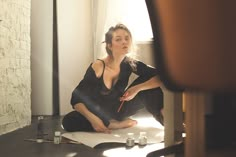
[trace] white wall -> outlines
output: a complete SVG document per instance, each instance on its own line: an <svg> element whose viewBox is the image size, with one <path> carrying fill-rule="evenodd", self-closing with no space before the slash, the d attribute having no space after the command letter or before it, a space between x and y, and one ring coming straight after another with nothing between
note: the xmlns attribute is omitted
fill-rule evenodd
<svg viewBox="0 0 236 157"><path fill-rule="evenodd" d="M140 41L136 42L137 51L137 55L138 59L142 60L141 61L154 67L156 67L155 62L153 55L153 41Z"/></svg>
<svg viewBox="0 0 236 157"><path fill-rule="evenodd" d="M9 1L0 0L0 20L2 20L0 23L0 135L23 127L30 124L31 120L31 102L30 98L31 92L31 84L30 61L30 20L31 4L30 0L20 0L22 1L14 0Z"/></svg>
<svg viewBox="0 0 236 157"><path fill-rule="evenodd" d="M59 85L60 91L60 114L63 115L67 113L72 110L70 103L71 94L73 90L79 82L83 77L86 70L89 65L93 60L93 55L92 28L92 19L91 0L58 0L58 29L59 35L58 33L59 41L59 75L60 81Z"/></svg>
<svg viewBox="0 0 236 157"><path fill-rule="evenodd" d="M92 45L91 0L58 0L57 3L58 21L59 67L60 109L60 114L63 115L72 110L70 103L71 92L82 78L88 65L93 59ZM31 28L32 44L32 55L31 59L32 63L32 115L53 115L52 75L52 36L53 0L32 0L32 17L31 15L32 23Z"/></svg>
<svg viewBox="0 0 236 157"><path fill-rule="evenodd" d="M31 46L32 55L31 53L32 87L32 93L31 97L32 103L32 115L52 115L53 111L52 104L52 50L52 35L53 5L52 0L32 0L31 28L32 48Z"/></svg>

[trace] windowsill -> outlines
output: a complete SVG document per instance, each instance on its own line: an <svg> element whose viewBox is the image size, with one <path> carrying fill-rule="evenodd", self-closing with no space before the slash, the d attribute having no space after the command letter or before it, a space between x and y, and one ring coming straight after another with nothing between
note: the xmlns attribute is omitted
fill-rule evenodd
<svg viewBox="0 0 236 157"><path fill-rule="evenodd" d="M151 39L140 40L136 40L135 43L136 44L153 44L153 38L149 38Z"/></svg>

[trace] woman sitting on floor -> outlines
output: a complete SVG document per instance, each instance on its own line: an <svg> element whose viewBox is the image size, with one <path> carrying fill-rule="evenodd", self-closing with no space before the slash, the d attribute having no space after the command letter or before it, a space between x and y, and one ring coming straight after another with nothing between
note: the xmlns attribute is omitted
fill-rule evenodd
<svg viewBox="0 0 236 157"><path fill-rule="evenodd" d="M111 27L105 35L105 41L107 54L106 58L98 59L89 66L83 78L75 89L72 94L71 101L74 111L69 113L64 117L62 122L63 126L66 131L92 131L109 133L114 129L118 129L131 127L137 124L137 121L127 118L135 113L144 107L163 125L163 118L161 110L163 109L163 93L160 87L161 83L158 77L158 70L139 61L128 56L132 43L132 35L128 28L122 24L118 24L114 27ZM132 82L130 86L127 88L129 77L133 72L139 77Z"/></svg>

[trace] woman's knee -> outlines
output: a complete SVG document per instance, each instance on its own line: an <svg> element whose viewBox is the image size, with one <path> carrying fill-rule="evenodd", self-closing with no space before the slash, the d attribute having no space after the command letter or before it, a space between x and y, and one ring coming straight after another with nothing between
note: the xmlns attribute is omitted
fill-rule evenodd
<svg viewBox="0 0 236 157"><path fill-rule="evenodd" d="M89 121L82 115L76 111L73 111L69 113L70 114L65 115L62 121L63 128L67 131L69 132L80 131L94 131Z"/></svg>
<svg viewBox="0 0 236 157"><path fill-rule="evenodd" d="M160 111L163 107L163 93L161 89L162 88L156 88L154 89L148 90L142 93L142 100L145 105L145 107L146 107L148 111L156 113L159 113Z"/></svg>
<svg viewBox="0 0 236 157"><path fill-rule="evenodd" d="M140 92L138 96L143 100L146 101L154 102L158 102L163 103L163 92L161 88L153 88L155 89L151 89Z"/></svg>
<svg viewBox="0 0 236 157"><path fill-rule="evenodd" d="M71 113L70 113L66 115L65 115L62 120L62 125L64 129L65 130L71 132L71 131L75 131L75 127L74 122L75 124L75 119L72 115L71 117Z"/></svg>

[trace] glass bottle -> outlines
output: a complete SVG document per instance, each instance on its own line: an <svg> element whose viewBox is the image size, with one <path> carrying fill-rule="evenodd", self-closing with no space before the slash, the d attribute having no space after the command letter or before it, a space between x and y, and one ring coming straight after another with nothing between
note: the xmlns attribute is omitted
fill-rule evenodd
<svg viewBox="0 0 236 157"><path fill-rule="evenodd" d="M39 143L43 142L44 138L44 130L43 121L44 117L43 116L39 116L37 120L38 120L37 127L37 140L35 140Z"/></svg>
<svg viewBox="0 0 236 157"><path fill-rule="evenodd" d="M134 134L135 133L128 133L128 137L126 141L126 146L129 147L133 147L135 145Z"/></svg>
<svg viewBox="0 0 236 157"><path fill-rule="evenodd" d="M139 139L139 145L142 146L143 146L147 145L147 139L146 132L140 132Z"/></svg>
<svg viewBox="0 0 236 157"><path fill-rule="evenodd" d="M59 131L55 131L54 136L54 144L60 144L61 140L61 132Z"/></svg>

